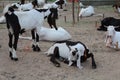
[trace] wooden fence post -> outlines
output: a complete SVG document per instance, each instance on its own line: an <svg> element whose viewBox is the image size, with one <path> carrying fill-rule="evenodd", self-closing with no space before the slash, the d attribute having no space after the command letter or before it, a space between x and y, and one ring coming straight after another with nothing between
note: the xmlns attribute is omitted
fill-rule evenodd
<svg viewBox="0 0 120 80"><path fill-rule="evenodd" d="M64 16L64 19L66 23L66 16Z"/></svg>
<svg viewBox="0 0 120 80"><path fill-rule="evenodd" d="M74 0L72 0L72 12L73 20L73 24L75 24L75 20L74 9Z"/></svg>

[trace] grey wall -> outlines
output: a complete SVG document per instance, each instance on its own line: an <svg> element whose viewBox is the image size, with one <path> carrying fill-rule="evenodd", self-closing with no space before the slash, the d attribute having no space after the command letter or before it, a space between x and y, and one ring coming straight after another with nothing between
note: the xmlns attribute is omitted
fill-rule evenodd
<svg viewBox="0 0 120 80"><path fill-rule="evenodd" d="M89 5L112 5L116 3L118 1L120 2L120 0L79 0L84 4Z"/></svg>

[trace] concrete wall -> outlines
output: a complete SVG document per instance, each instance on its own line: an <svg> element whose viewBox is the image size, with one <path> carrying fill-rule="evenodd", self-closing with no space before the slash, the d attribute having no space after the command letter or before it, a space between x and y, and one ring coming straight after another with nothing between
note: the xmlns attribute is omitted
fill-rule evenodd
<svg viewBox="0 0 120 80"><path fill-rule="evenodd" d="M90 5L112 5L116 3L117 1L120 2L120 0L80 0L83 4Z"/></svg>

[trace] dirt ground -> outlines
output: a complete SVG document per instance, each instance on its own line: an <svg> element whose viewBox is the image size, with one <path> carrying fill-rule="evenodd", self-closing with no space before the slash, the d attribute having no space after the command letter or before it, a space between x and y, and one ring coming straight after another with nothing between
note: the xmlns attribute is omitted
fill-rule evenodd
<svg viewBox="0 0 120 80"><path fill-rule="evenodd" d="M73 26L72 21L72 12L70 4L67 8L68 11L63 11L61 10L59 18L57 21L57 26L61 26L69 32L72 36L72 40L75 41L81 41L86 44L91 51L94 55L97 66L97 69L92 69L91 64L91 59L89 59L84 63L82 63L82 66L85 67L81 70L76 67L72 66L70 67L66 65L68 64L61 63L61 67L56 67L49 61L50 57L48 57L43 53L48 50L48 49L54 42L41 41L39 42L41 50L43 51L39 52L33 52L31 48L31 45L32 41L19 39L18 46L17 54L19 58L19 61L15 62L15 61L10 60L8 50L8 33L6 28L6 24L0 24L0 46L1 44L0 53L0 80L120 80L120 61L119 63L120 57L120 51L116 51L116 50L105 47L104 38L106 37L104 36L105 32L100 32L96 30L95 23L97 21L99 26L100 19L102 19L103 18L99 16L95 16L83 18L78 21L76 17L75 23ZM97 15L99 13L104 14L104 17L112 16L113 17L119 18L120 16L115 12L111 6L95 6L95 11ZM23 35L25 35L27 36L31 34L28 32ZM45 21L44 25L47 26L49 25ZM65 23L64 16L66 16L66 21ZM26 47L30 48L27 51ZM76 12L75 15L77 14Z"/></svg>

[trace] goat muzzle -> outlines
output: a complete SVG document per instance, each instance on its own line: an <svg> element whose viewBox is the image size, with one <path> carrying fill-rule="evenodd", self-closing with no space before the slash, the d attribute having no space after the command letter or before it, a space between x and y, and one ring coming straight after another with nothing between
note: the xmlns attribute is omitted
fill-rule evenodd
<svg viewBox="0 0 120 80"><path fill-rule="evenodd" d="M113 46L112 45L112 37L111 36L107 36L106 42L106 46L109 47Z"/></svg>

